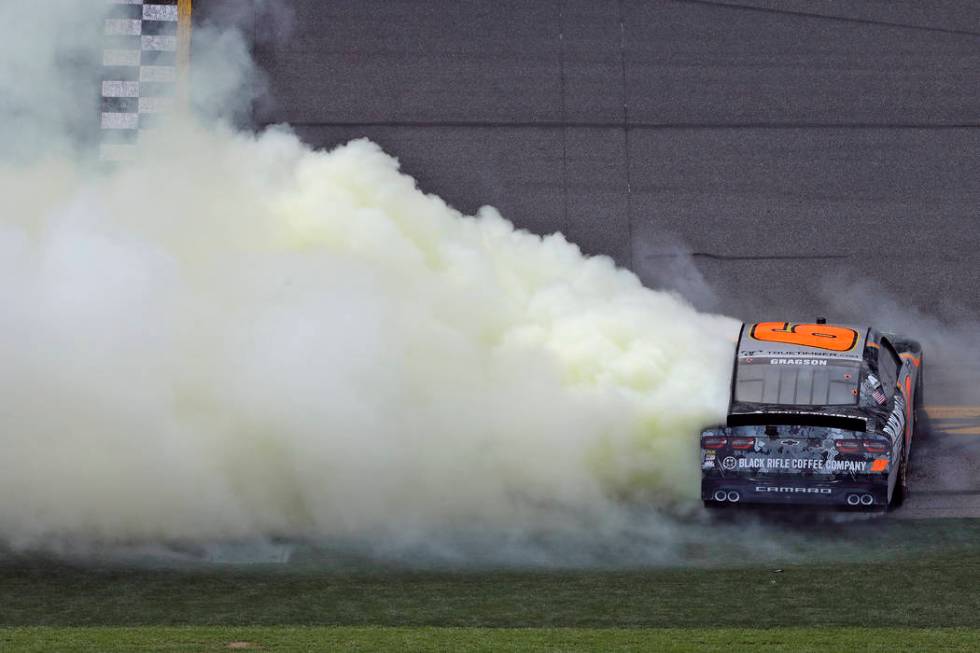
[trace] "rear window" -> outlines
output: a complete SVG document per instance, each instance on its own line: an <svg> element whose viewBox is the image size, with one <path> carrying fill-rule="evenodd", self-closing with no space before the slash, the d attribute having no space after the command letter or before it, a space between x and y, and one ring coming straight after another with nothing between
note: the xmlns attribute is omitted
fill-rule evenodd
<svg viewBox="0 0 980 653"><path fill-rule="evenodd" d="M854 361L841 361L812 357L763 357L758 358L740 358L737 363L734 387L734 398L736 402L804 406L831 405L857 405L861 365Z"/></svg>

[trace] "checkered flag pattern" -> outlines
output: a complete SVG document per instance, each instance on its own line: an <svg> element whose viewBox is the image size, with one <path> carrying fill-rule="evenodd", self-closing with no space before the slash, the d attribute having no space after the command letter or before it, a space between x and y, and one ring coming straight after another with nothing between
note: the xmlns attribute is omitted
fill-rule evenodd
<svg viewBox="0 0 980 653"><path fill-rule="evenodd" d="M104 160L123 160L130 158L141 131L152 128L159 123L160 116L173 108L178 89L178 0L108 0L109 8L104 23L104 36L101 121L102 135L101 155Z"/></svg>

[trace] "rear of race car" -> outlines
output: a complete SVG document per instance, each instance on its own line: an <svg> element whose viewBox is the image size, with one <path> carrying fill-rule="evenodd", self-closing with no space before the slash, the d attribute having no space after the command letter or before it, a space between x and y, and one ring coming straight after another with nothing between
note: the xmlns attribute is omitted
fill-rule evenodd
<svg viewBox="0 0 980 653"><path fill-rule="evenodd" d="M888 506L893 475L893 443L886 435L869 432L859 427L857 418L840 418L837 426L772 424L747 424L707 429L701 436L702 483L701 488L702 499L709 506L740 504L797 504L864 509L883 509Z"/></svg>

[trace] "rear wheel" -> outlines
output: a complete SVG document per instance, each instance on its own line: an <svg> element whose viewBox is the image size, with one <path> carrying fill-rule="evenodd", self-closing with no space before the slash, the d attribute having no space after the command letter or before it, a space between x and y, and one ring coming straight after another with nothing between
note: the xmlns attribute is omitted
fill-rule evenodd
<svg viewBox="0 0 980 653"><path fill-rule="evenodd" d="M917 372L915 392L913 399L913 439L928 437L930 432L928 421L928 417L924 409L924 362L920 354L919 364Z"/></svg>
<svg viewBox="0 0 980 653"><path fill-rule="evenodd" d="M909 493L908 481L909 461L907 456L904 456L901 462L896 483L889 508L892 509L901 507L907 498Z"/></svg>

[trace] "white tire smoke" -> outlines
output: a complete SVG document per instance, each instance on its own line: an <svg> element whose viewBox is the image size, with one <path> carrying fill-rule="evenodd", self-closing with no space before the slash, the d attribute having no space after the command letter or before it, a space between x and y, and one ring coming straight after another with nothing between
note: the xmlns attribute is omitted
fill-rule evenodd
<svg viewBox="0 0 980 653"><path fill-rule="evenodd" d="M697 428L722 418L726 405L734 321L698 313L676 296L647 289L605 257L587 258L559 235L543 238L516 230L489 207L468 218L418 188L377 145L359 140L331 152L313 152L284 130L253 137L183 126L146 145L155 155L111 175L90 175L64 163L3 171L1 185L13 201L0 223L0 452L0 537L23 544L58 536L103 539L214 538L262 535L364 536L430 528L563 528L583 514L601 516L612 502L634 496L662 507L697 497Z"/></svg>
<svg viewBox="0 0 980 653"><path fill-rule="evenodd" d="M6 3L0 13L0 205L0 543L33 548L51 543L247 538L270 535L352 538L387 545L398 538L426 542L435 533L625 532L633 523L615 508L630 500L661 509L697 502L697 428L722 418L726 406L735 321L701 314L672 294L649 290L606 258L587 258L558 234L543 238L516 230L490 207L469 218L419 190L390 157L367 140L329 152L313 152L284 129L255 136L201 127L195 120L143 135L139 160L113 172L93 171L85 162L97 142L102 3L63 0L55 11L41 3ZM247 44L236 32L199 29L195 36L194 105L198 115L227 117L251 98Z"/></svg>

